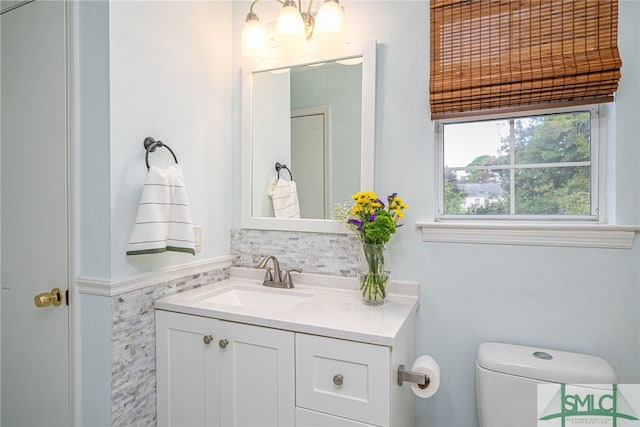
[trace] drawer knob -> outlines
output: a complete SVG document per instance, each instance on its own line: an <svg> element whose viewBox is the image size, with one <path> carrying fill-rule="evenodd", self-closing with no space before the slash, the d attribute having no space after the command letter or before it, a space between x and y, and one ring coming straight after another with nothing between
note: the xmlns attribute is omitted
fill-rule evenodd
<svg viewBox="0 0 640 427"><path fill-rule="evenodd" d="M203 338L204 343L208 345L209 344L211 343L213 339L212 335L205 335Z"/></svg>
<svg viewBox="0 0 640 427"><path fill-rule="evenodd" d="M220 348L225 349L229 343L230 342L226 339L221 339L219 342L219 344Z"/></svg>
<svg viewBox="0 0 640 427"><path fill-rule="evenodd" d="M333 383L338 386L341 386L343 383L344 378L342 374L337 374L333 376Z"/></svg>

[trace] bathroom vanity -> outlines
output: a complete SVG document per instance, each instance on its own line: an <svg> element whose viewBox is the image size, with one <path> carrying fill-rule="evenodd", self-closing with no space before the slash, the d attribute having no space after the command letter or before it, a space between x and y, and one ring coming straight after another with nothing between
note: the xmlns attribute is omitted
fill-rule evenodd
<svg viewBox="0 0 640 427"><path fill-rule="evenodd" d="M398 367L402 364L410 366L415 358L415 318L419 300L418 283L393 283L387 300L382 307L369 307L361 303L356 279L310 274L296 275L295 289L268 288L262 285L264 270L232 268L231 279L156 301L156 337L158 425L243 426L408 426L415 425L415 397L407 384L399 386L397 382Z"/></svg>

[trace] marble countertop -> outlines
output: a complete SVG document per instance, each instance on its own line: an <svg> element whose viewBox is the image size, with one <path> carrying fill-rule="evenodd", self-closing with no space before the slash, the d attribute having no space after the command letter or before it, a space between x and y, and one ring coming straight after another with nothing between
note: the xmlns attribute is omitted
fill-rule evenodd
<svg viewBox="0 0 640 427"><path fill-rule="evenodd" d="M264 270L232 267L229 279L160 299L155 302L156 309L195 315L291 331L388 346L394 346L397 334L410 316L414 316L419 304L419 283L391 281L390 291L383 305L375 307L367 306L362 303L357 280L352 278L312 274L293 274L295 288L289 290L263 287ZM268 293L264 305L247 307L215 301L217 296L235 287L248 290ZM298 297L301 301L289 308L271 308L268 300L279 295Z"/></svg>

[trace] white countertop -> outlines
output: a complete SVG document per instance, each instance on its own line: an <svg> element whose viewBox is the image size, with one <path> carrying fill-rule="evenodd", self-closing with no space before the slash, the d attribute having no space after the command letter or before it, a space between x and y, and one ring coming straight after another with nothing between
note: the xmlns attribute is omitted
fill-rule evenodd
<svg viewBox="0 0 640 427"><path fill-rule="evenodd" d="M364 305L361 300L357 279L352 278L312 274L294 274L294 289L267 288L262 285L265 270L249 268L231 268L231 278L155 301L155 309L171 311L291 331L388 346L393 346L398 333L409 316L414 316L419 302L419 284L414 282L391 282L390 291L383 305L375 307ZM211 297L237 286L277 295L283 294L304 296L303 301L286 310L278 311L269 308L266 302L264 307L250 308L210 301Z"/></svg>

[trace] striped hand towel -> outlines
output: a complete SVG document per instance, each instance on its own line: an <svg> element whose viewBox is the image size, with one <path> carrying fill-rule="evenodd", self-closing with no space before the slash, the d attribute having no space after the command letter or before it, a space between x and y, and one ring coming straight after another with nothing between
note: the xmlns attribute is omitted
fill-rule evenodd
<svg viewBox="0 0 640 427"><path fill-rule="evenodd" d="M170 251L186 252L195 255L194 242L190 210L187 197L182 169L176 164L170 166L166 169L161 169L155 166L151 166L146 176L134 227L133 227L127 248L127 255L149 254Z"/></svg>
<svg viewBox="0 0 640 427"><path fill-rule="evenodd" d="M275 217L278 218L300 218L300 211L296 185L295 181L290 181L280 178L275 178L269 188L268 193L272 199Z"/></svg>

